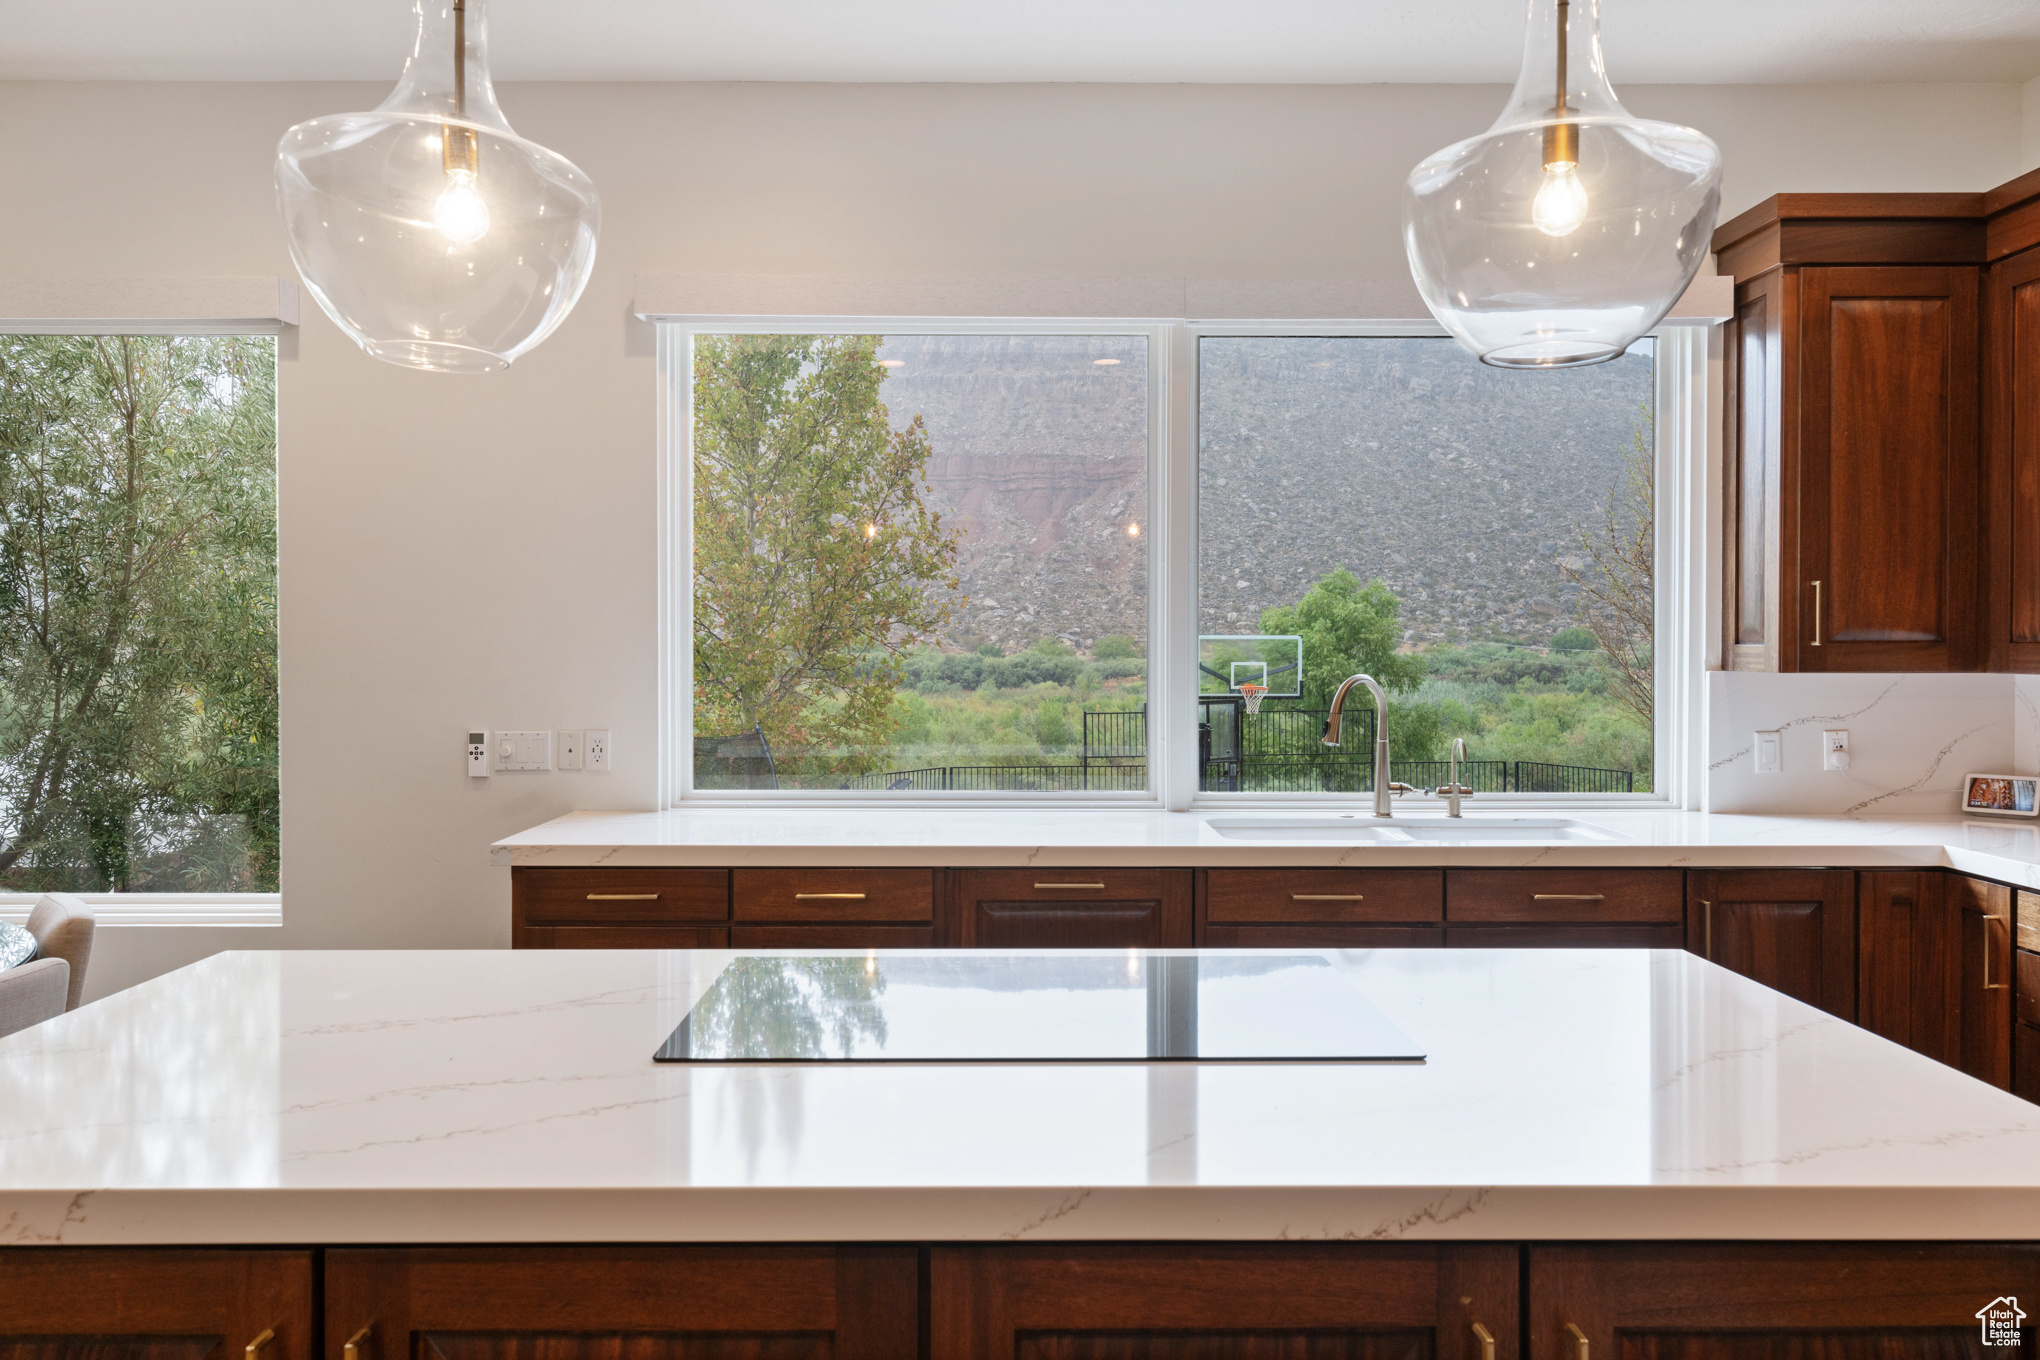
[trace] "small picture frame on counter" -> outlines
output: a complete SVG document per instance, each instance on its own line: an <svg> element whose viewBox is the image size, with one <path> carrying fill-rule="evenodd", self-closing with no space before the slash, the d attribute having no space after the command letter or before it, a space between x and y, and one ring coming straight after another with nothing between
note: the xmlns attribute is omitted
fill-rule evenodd
<svg viewBox="0 0 2040 1360"><path fill-rule="evenodd" d="M1996 774L1972 774L1965 775L1961 811L1967 815L2033 818L2040 815L2040 777Z"/></svg>

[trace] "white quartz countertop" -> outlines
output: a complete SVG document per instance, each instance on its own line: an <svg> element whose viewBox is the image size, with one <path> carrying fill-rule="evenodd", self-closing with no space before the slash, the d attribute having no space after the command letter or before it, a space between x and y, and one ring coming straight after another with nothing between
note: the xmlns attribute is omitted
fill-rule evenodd
<svg viewBox="0 0 2040 1360"><path fill-rule="evenodd" d="M1167 1239L2032 1239L2040 1219L2040 1109L1681 951L1337 951L1324 956L1429 1055L1422 1065L655 1066L651 1054L732 954L637 951L224 953L0 1041L0 1244Z"/></svg>
<svg viewBox="0 0 2040 1360"><path fill-rule="evenodd" d="M1298 866L1944 867L2040 889L2040 823L1953 817L1916 820L1711 814L1681 811L1584 808L1550 812L1526 807L1465 813L1466 842L1389 845L1308 839L1234 839L1212 824L1329 822L1351 808L1226 809L1222 812L1169 812L1150 808L973 806L888 808L866 804L855 807L720 807L636 813L575 812L496 842L491 853L499 863L528 866L904 866L959 867ZM1591 841L1520 839L1504 843L1478 844L1481 824L1517 816L1569 818L1607 834ZM1365 830L1378 824L1363 813L1350 823ZM1405 812L1387 826L1419 820Z"/></svg>

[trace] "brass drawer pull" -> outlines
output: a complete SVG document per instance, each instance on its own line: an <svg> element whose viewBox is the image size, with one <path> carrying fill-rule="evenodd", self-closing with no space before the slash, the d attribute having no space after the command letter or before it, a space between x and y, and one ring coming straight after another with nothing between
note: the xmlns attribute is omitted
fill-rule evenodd
<svg viewBox="0 0 2040 1360"><path fill-rule="evenodd" d="M1589 1360L1589 1340L1582 1330L1574 1323L1568 1321L1565 1325L1565 1330L1572 1339L1575 1353L1574 1360Z"/></svg>
<svg viewBox="0 0 2040 1360"><path fill-rule="evenodd" d="M1597 893L1579 894L1553 893L1538 893L1533 895L1533 901L1600 901L1605 900L1605 895Z"/></svg>
<svg viewBox="0 0 2040 1360"><path fill-rule="evenodd" d="M795 893L795 900L828 899L861 900L866 899L866 894L861 892L831 892L827 893Z"/></svg>
<svg viewBox="0 0 2040 1360"><path fill-rule="evenodd" d="M256 1360L262 1350L274 1340L275 1333L273 1328L266 1328L245 1346L245 1360Z"/></svg>
<svg viewBox="0 0 2040 1360"><path fill-rule="evenodd" d="M1471 1322L1471 1330L1480 1343L1480 1360L1496 1360L1496 1342L1491 1332L1477 1319Z"/></svg>
<svg viewBox="0 0 2040 1360"><path fill-rule="evenodd" d="M1712 900L1702 900L1701 904L1703 908L1703 957L1710 961L1712 960Z"/></svg>
<svg viewBox="0 0 2040 1360"><path fill-rule="evenodd" d="M373 1328L373 1322L360 1329L343 1344L343 1360L360 1360L360 1345L370 1334Z"/></svg>
<svg viewBox="0 0 2040 1360"><path fill-rule="evenodd" d="M1107 886L1101 882L1037 882L1032 886L1037 890L1060 889L1079 889L1102 890Z"/></svg>
<svg viewBox="0 0 2040 1360"><path fill-rule="evenodd" d="M660 897L660 893L591 893L586 895L586 901L643 901L656 900Z"/></svg>
<svg viewBox="0 0 2040 1360"><path fill-rule="evenodd" d="M1364 901L1364 895L1360 894L1291 894L1293 901Z"/></svg>
<svg viewBox="0 0 2040 1360"><path fill-rule="evenodd" d="M1991 961L1992 947L1990 923L1994 921L2004 922L2009 928L2011 924L2009 918L1985 914L1984 918L1983 982L1982 989L1986 992L2011 989L2009 983L1992 984L1991 979Z"/></svg>
<svg viewBox="0 0 2040 1360"><path fill-rule="evenodd" d="M1814 595L1813 628L1812 646L1817 647L1822 645L1821 629L1822 621L1822 581L1816 579L1812 584Z"/></svg>

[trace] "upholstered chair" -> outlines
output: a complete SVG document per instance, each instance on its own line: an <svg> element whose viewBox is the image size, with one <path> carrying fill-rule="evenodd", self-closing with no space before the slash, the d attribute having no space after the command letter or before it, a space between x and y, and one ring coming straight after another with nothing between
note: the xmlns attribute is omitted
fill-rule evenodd
<svg viewBox="0 0 2040 1360"><path fill-rule="evenodd" d="M0 1038L65 1013L70 974L69 962L60 958L39 958L0 972Z"/></svg>
<svg viewBox="0 0 2040 1360"><path fill-rule="evenodd" d="M80 1002L93 943L95 919L91 911L74 894L52 893L41 897L33 909L26 927L38 942L37 960L60 959L68 963L69 971L64 1010L74 1009Z"/></svg>

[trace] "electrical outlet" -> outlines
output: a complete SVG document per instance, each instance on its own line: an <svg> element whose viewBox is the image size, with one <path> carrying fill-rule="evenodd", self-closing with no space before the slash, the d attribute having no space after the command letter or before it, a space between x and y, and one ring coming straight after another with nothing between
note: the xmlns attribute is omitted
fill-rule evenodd
<svg viewBox="0 0 2040 1360"><path fill-rule="evenodd" d="M584 746L586 771L591 774L608 774L611 770L610 732L606 729L588 729L585 733L585 742Z"/></svg>
<svg viewBox="0 0 2040 1360"><path fill-rule="evenodd" d="M1844 771L1850 767L1849 736L1847 730L1825 730L1823 734L1823 769L1829 771Z"/></svg>
<svg viewBox="0 0 2040 1360"><path fill-rule="evenodd" d="M1754 742L1755 773L1772 774L1782 773L1782 744L1780 731L1755 731Z"/></svg>
<svg viewBox="0 0 2040 1360"><path fill-rule="evenodd" d="M551 768L551 731L503 731L499 730L494 733L493 769L498 772L516 772L545 771Z"/></svg>
<svg viewBox="0 0 2040 1360"><path fill-rule="evenodd" d="M571 731L563 730L558 733L557 768L561 770L579 770L583 768L584 732L577 730Z"/></svg>

